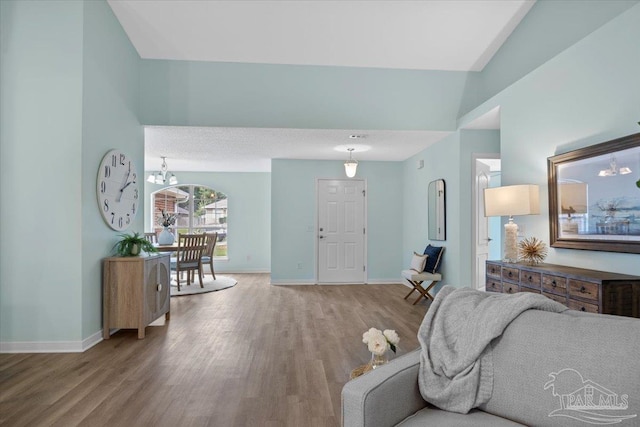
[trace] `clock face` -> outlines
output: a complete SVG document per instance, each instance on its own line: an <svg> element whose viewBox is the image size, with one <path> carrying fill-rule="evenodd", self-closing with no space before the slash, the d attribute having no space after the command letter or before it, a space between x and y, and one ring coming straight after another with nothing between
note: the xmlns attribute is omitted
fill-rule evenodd
<svg viewBox="0 0 640 427"><path fill-rule="evenodd" d="M127 229L132 223L137 213L139 204L139 191L137 171L133 162L127 155L118 150L110 150L103 158L98 169L97 182L97 193L98 207L105 221L112 229L121 231Z"/></svg>

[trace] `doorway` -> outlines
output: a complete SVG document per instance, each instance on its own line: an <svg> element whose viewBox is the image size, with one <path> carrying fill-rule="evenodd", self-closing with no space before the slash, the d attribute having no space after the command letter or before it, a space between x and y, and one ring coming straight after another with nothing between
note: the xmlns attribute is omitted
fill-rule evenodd
<svg viewBox="0 0 640 427"><path fill-rule="evenodd" d="M345 284L366 283L366 266L365 262L366 234L365 214L366 210L366 184L364 180L340 180L318 179L317 184L317 280L319 284L341 283Z"/></svg>
<svg viewBox="0 0 640 427"><path fill-rule="evenodd" d="M498 154L473 154L473 172L472 195L474 204L472 224L473 241L472 246L472 277L474 289L485 290L486 261L490 259L500 259L500 245L501 237L500 218L487 218L484 214L484 188L500 186L500 178L501 162Z"/></svg>

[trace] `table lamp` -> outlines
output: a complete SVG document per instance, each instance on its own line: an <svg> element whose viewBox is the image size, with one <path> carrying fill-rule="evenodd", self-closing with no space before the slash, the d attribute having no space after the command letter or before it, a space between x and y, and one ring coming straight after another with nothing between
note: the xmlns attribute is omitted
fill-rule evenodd
<svg viewBox="0 0 640 427"><path fill-rule="evenodd" d="M539 187L536 185L515 185L491 188L484 189L485 213L485 217L496 216L509 216L509 222L504 225L505 229L504 252L504 261L514 263L518 261L518 247L517 240L518 226L513 220L513 215L524 215L539 214Z"/></svg>
<svg viewBox="0 0 640 427"><path fill-rule="evenodd" d="M562 232L569 233L579 233L579 226L578 222L574 220L573 216L587 213L588 197L587 198L588 188L586 183L560 183L558 188L559 192L558 196L560 204L560 213L567 215L566 219L562 224Z"/></svg>

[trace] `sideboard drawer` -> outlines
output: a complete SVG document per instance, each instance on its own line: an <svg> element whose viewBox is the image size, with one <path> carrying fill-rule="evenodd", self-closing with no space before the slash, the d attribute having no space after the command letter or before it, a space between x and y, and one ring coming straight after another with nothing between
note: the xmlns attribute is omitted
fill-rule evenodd
<svg viewBox="0 0 640 427"><path fill-rule="evenodd" d="M520 292L525 292L541 294L541 293L540 289L529 288L529 287L524 286L520 286Z"/></svg>
<svg viewBox="0 0 640 427"><path fill-rule="evenodd" d="M561 276L550 275L542 274L542 283L543 289L549 292L560 294L566 294L567 280L566 278Z"/></svg>
<svg viewBox="0 0 640 427"><path fill-rule="evenodd" d="M501 272L501 266L493 263L487 262L486 265L486 275L491 277L500 278Z"/></svg>
<svg viewBox="0 0 640 427"><path fill-rule="evenodd" d="M597 304L593 304L579 301L570 299L568 305L569 309L580 311L593 313L597 313L599 312Z"/></svg>
<svg viewBox="0 0 640 427"><path fill-rule="evenodd" d="M539 289L541 288L542 276L541 272L534 272L530 271L522 270L520 274L520 285L525 286L530 288Z"/></svg>
<svg viewBox="0 0 640 427"><path fill-rule="evenodd" d="M564 296L557 295L543 291L542 294L547 297L553 300L562 304L567 305L567 298Z"/></svg>
<svg viewBox="0 0 640 427"><path fill-rule="evenodd" d="M596 283L589 282L572 279L569 279L569 293L570 297L574 297L596 301L598 300L598 284Z"/></svg>
<svg viewBox="0 0 640 427"><path fill-rule="evenodd" d="M502 284L500 280L492 279L494 278L487 277L486 282L486 289L487 291L496 292L502 292Z"/></svg>
<svg viewBox="0 0 640 427"><path fill-rule="evenodd" d="M505 282L503 285L503 293L514 294L519 292L519 286L516 284Z"/></svg>
<svg viewBox="0 0 640 427"><path fill-rule="evenodd" d="M502 270L502 276L503 280L513 281L517 283L520 279L520 270L517 268L503 267Z"/></svg>

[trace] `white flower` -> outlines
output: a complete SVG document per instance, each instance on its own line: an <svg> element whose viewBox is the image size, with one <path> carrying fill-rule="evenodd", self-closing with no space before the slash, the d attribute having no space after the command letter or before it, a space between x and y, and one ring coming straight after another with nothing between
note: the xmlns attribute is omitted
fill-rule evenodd
<svg viewBox="0 0 640 427"><path fill-rule="evenodd" d="M384 354L386 352L388 344L386 339L382 333L373 335L369 337L368 346L369 351L379 356Z"/></svg>
<svg viewBox="0 0 640 427"><path fill-rule="evenodd" d="M393 345L397 345L399 341L399 337L395 330L384 330L384 332L383 333L389 343Z"/></svg>
<svg viewBox="0 0 640 427"><path fill-rule="evenodd" d="M382 335L382 331L379 330L375 328L370 328L367 332L363 333L363 343L368 344L372 337L378 335Z"/></svg>

